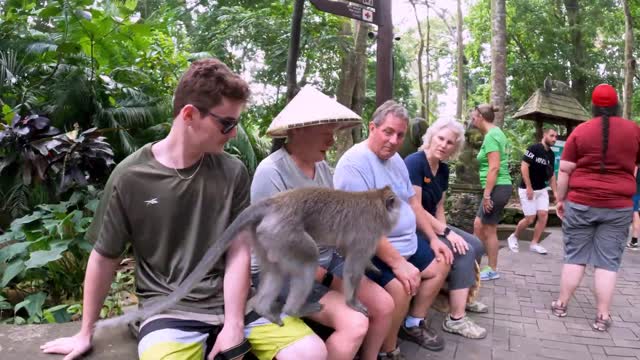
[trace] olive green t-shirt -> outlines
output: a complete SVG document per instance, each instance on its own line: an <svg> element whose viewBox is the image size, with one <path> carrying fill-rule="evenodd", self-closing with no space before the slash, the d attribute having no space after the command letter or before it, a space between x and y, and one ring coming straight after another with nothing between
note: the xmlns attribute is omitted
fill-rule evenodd
<svg viewBox="0 0 640 360"><path fill-rule="evenodd" d="M151 149L151 144L147 144L117 165L107 182L103 195L87 236L94 244L94 250L106 257L117 258L124 252L127 244L131 243L136 262L136 291L142 305L155 297L163 297L169 294L182 282L237 215L249 205L250 179L246 169L240 161L225 153L205 156L198 172L188 180L179 178L175 169L165 167L154 158ZM224 258L211 266L211 271L174 309L179 310L223 315L223 279L225 262ZM184 178L194 173L198 167L198 162L191 167L179 170Z"/></svg>
<svg viewBox="0 0 640 360"><path fill-rule="evenodd" d="M500 156L500 165L496 185L512 185L511 178L508 167L508 150L509 142L505 135L499 127L494 127L486 133L480 149L477 155L477 159L479 162L479 175L481 184L484 189L489 169L488 154L492 152L499 152Z"/></svg>

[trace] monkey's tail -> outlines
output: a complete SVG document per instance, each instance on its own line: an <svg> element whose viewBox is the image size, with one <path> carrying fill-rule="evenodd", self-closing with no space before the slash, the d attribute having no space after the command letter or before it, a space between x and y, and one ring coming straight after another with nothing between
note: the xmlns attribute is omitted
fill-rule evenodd
<svg viewBox="0 0 640 360"><path fill-rule="evenodd" d="M251 232L254 233L256 224L268 213L268 203L267 201L255 204L247 208L237 216L212 247L210 247L193 270L180 284L175 290L166 297L153 302L141 309L127 313L117 317L101 320L96 323L95 328L96 332L106 329L131 323L140 319L145 319L168 310L174 306L182 299L187 296L196 285L205 277L208 272L218 261L226 251L233 239L242 231L251 227Z"/></svg>

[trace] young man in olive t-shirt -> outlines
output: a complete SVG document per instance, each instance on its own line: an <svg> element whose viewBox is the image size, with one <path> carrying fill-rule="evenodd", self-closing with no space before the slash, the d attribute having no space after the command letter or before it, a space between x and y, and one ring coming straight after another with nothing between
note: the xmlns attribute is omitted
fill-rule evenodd
<svg viewBox="0 0 640 360"><path fill-rule="evenodd" d="M111 174L88 234L95 247L90 255L85 276L82 327L74 337L55 339L41 347L44 352L66 354L65 360L77 358L90 349L93 328L126 245L131 243L136 262L136 290L141 307L153 300L167 296L181 283L239 213L249 205L250 178L242 162L223 152L224 145L235 136L239 117L249 97L249 85L218 59L203 59L193 63L180 80L174 96L174 119L169 135L158 142L146 145L120 163ZM298 359L308 350L313 354L305 358L323 359L327 352L322 341L298 318L285 318L283 327L268 323L248 308L250 251L248 241L242 233L233 241L224 257L212 266L209 273L175 308L142 321L138 336L138 355L141 360L166 358L195 359L213 359L216 354L223 353L230 359L241 358L250 348L262 360L272 359L277 354L279 359Z"/></svg>

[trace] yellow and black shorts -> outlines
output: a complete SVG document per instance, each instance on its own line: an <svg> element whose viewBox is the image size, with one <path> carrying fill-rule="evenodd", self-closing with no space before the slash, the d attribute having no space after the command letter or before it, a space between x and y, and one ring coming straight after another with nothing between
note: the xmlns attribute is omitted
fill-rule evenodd
<svg viewBox="0 0 640 360"><path fill-rule="evenodd" d="M141 360L196 359L200 360L204 359L212 349L222 325L207 322L206 315L194 313L186 317L182 311L180 317L160 317L148 320L142 325L138 339L138 355ZM300 319L282 315L283 326L281 327L255 315L255 313L250 313L245 319L246 323L244 332L250 346L244 343L237 347L224 351L227 356L223 359L231 359L241 356L250 350L259 360L272 360L280 350L307 336L313 335L313 331Z"/></svg>

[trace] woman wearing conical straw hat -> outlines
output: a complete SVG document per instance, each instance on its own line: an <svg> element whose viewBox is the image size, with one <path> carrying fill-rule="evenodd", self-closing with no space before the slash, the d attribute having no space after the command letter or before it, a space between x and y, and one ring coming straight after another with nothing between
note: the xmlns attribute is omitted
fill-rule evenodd
<svg viewBox="0 0 640 360"><path fill-rule="evenodd" d="M275 138L286 138L285 145L271 154L260 163L255 173L251 188L251 202L256 202L280 192L294 188L314 186L333 187L332 174L329 166L325 160L326 154L334 143L335 130L361 125L361 118L349 109L310 86L305 86L273 121L266 133ZM325 343L329 359L353 359L361 346L360 359L375 360L390 326L391 314L394 305L391 297L384 289L365 277L360 284L357 295L359 300L368 308L369 318L346 305L341 282L341 259L331 248L320 248L319 266L316 273L316 283L308 301L313 302L318 301L324 305L321 311L310 316L309 318L334 330ZM258 281L259 265L253 256L252 263L252 271L254 283ZM286 288L281 295L286 296Z"/></svg>

